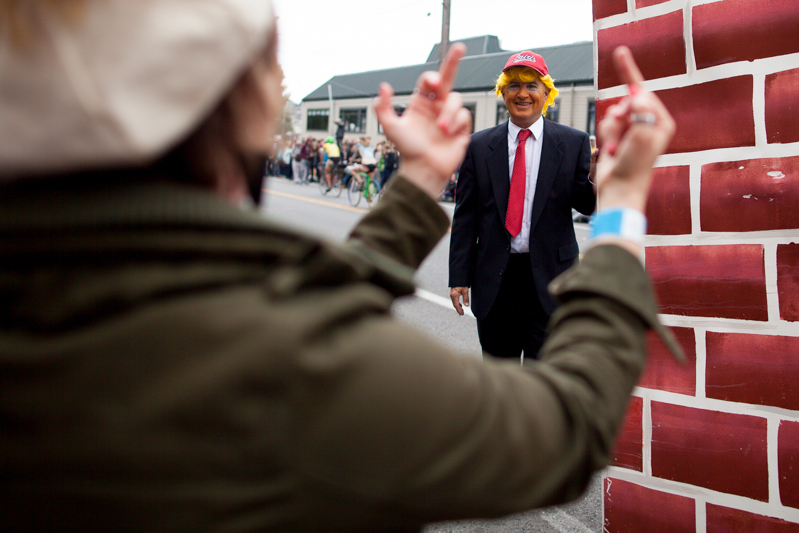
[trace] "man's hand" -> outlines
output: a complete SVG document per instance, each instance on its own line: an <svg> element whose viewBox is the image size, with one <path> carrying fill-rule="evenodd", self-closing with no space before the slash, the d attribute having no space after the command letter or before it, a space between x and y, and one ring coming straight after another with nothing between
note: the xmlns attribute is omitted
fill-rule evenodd
<svg viewBox="0 0 799 533"><path fill-rule="evenodd" d="M463 316L464 312L461 303L461 296L462 298L464 306L468 307L470 303L469 300L469 287L453 287L450 291L450 296L454 307L459 315Z"/></svg>
<svg viewBox="0 0 799 533"><path fill-rule="evenodd" d="M652 166L659 155L665 151L675 131L675 123L663 104L654 94L640 86L644 79L627 47L622 46L614 50L613 56L615 67L621 81L629 86L630 95L609 109L606 116L600 124L598 133L603 143L597 167L598 209L613 207L629 207L644 212L651 182Z"/></svg>
<svg viewBox="0 0 799 533"><path fill-rule="evenodd" d="M425 72L419 77L411 102L401 117L397 115L392 106L393 89L386 83L381 84L375 106L377 117L387 136L396 146L402 157L400 172L433 199L437 199L446 182L461 162L469 142L471 115L463 106L461 95L450 91L456 76L459 60L465 53L465 46L459 42L451 46L439 72Z"/></svg>

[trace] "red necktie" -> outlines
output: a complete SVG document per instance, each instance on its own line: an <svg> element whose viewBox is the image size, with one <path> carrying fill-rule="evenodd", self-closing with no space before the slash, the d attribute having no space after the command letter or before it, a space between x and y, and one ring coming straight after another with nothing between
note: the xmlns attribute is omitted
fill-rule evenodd
<svg viewBox="0 0 799 533"><path fill-rule="evenodd" d="M505 227L514 238L520 233L522 225L526 184L525 151L526 140L531 134L530 130L522 129L519 133L511 180L509 198L506 216Z"/></svg>

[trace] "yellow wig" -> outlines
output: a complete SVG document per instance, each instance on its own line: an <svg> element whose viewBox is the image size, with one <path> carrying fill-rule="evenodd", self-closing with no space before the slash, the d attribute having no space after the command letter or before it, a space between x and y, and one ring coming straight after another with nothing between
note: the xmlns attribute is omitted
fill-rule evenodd
<svg viewBox="0 0 799 533"><path fill-rule="evenodd" d="M503 92L509 83L513 80L518 79L525 83L529 83L537 78L541 80L550 91L548 97L543 106L542 113L545 117L548 107L552 104L560 92L555 88L553 79L549 75L542 77L538 72L531 68L523 66L512 67L501 73L496 82L495 92L497 96L502 96Z"/></svg>

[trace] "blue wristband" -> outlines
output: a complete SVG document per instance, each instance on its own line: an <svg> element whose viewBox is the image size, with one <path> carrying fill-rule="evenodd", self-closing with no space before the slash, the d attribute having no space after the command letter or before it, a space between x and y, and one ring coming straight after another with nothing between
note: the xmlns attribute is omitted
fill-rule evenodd
<svg viewBox="0 0 799 533"><path fill-rule="evenodd" d="M642 245L646 233L647 225L647 219L640 211L630 208L613 208L601 210L595 213L590 222L591 230L591 240L603 236L611 236L620 237Z"/></svg>

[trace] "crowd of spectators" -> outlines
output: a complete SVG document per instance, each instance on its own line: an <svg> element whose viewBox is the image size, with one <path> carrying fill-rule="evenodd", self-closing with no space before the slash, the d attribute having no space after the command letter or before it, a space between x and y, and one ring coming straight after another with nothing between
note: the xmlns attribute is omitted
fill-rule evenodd
<svg viewBox="0 0 799 533"><path fill-rule="evenodd" d="M323 147L324 139L319 138L294 136L289 135L277 139L273 150L273 154L267 161L265 172L267 176L280 177L304 184L318 181L323 175L328 156ZM393 144L389 141L380 141L374 148L376 171L373 178L384 186L398 166L400 155ZM341 154L342 164L349 165L358 162L365 137L360 139L343 139L339 145Z"/></svg>

